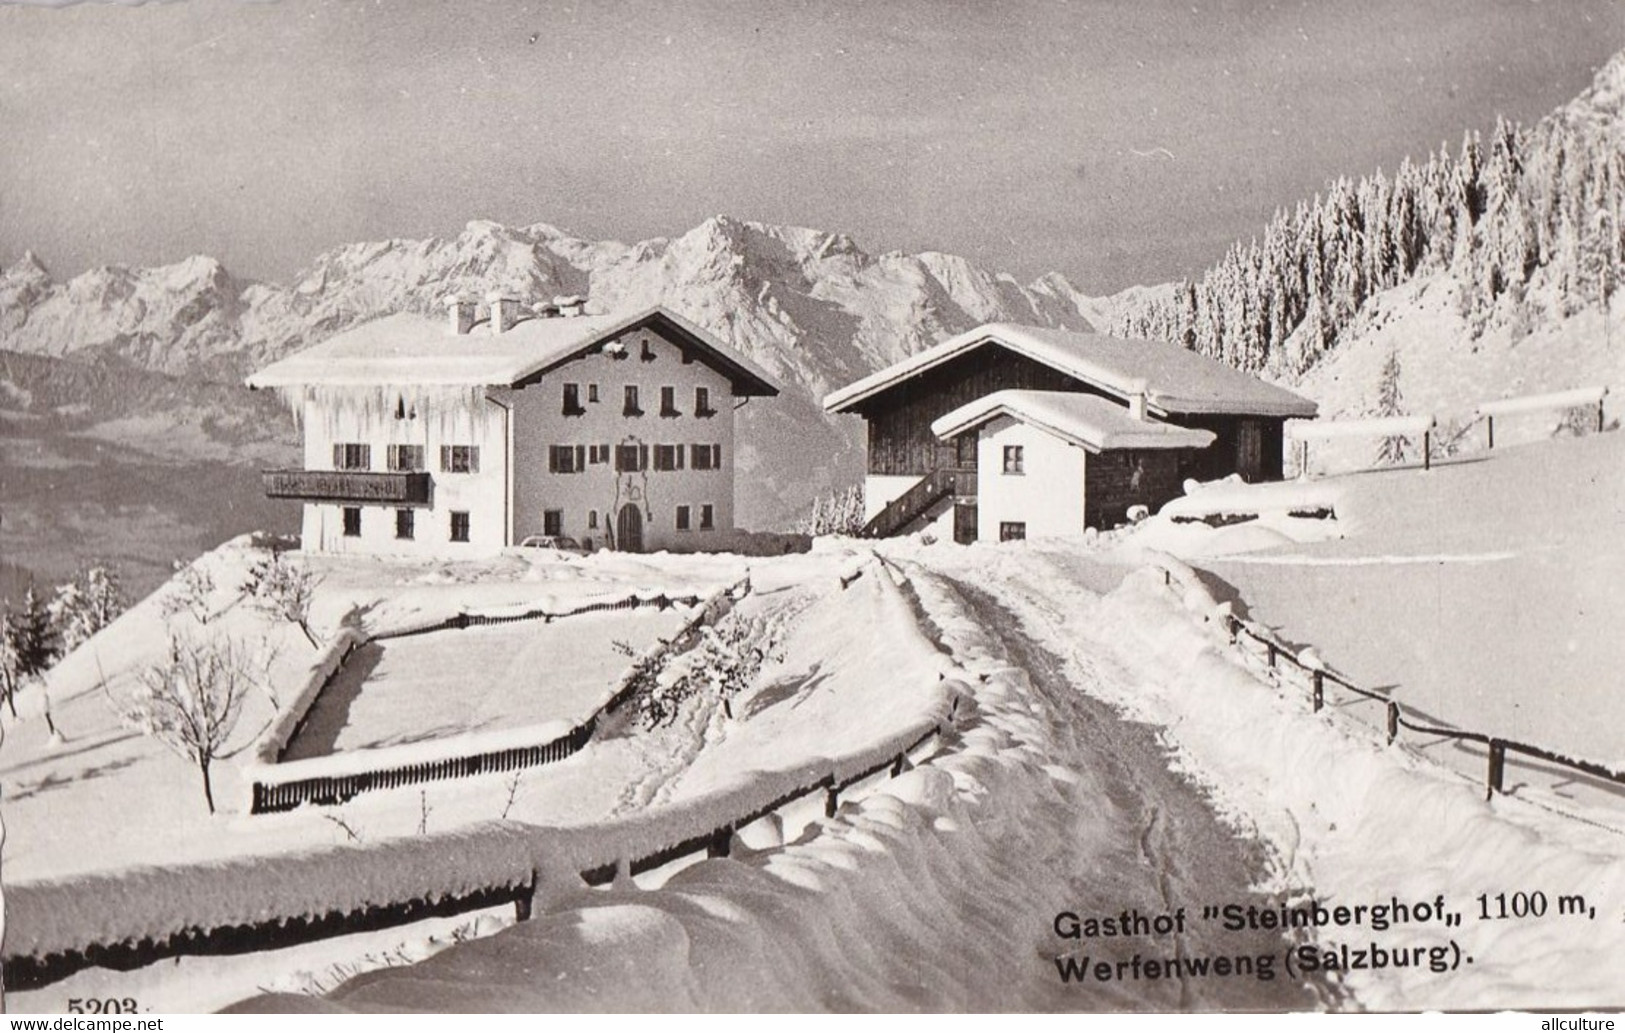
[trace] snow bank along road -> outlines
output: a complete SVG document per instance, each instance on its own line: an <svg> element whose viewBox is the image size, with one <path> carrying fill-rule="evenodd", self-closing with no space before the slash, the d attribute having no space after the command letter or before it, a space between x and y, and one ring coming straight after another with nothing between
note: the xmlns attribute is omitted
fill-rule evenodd
<svg viewBox="0 0 1625 1033"><path fill-rule="evenodd" d="M1252 887L1268 878L1265 855L1221 824L1200 792L1174 773L1155 732L1079 692L1069 657L1029 638L996 598L910 565L908 583L944 656L943 673L970 686L953 731L939 750L911 770L843 803L834 818L814 820L788 843L698 862L651 891L627 885L562 897L544 914L487 939L454 947L414 966L358 976L321 1002L271 997L245 1002L245 1010L321 1006L344 1009L953 1010L1299 1009L1339 1005L1342 995L1324 979L1295 979L1280 964L1291 944L1273 928L1217 935L1178 915L1182 905L1212 902L1268 908ZM1080 932L1127 917L1128 935L1070 939L1073 915ZM880 652L866 674L874 685L896 679ZM1116 680L1120 672L1104 663L1081 676ZM838 657L853 643L829 636L821 647Z"/></svg>
<svg viewBox="0 0 1625 1033"><path fill-rule="evenodd" d="M1158 570L1135 570L1104 597L1082 586L1100 582L1099 563L1085 548L1028 543L1016 547L917 550L918 559L953 577L974 580L1045 652L1061 658L1068 682L1160 727L1180 769L1209 789L1221 812L1268 847L1270 899L1294 911L1346 908L1349 923L1301 927L1291 958L1302 966L1306 952L1325 970L1332 958L1344 997L1336 1006L1378 1009L1616 1007L1621 1001L1618 973L1625 956L1625 844L1612 831L1564 818L1517 796L1485 800L1480 782L1440 767L1404 742L1388 747L1371 729L1331 708L1313 714L1304 692L1283 692L1255 677L1236 657L1212 616L1216 603L1206 591L1168 586ZM1210 887L1194 880L1178 892L1202 893ZM1517 913L1518 900L1538 902Z"/></svg>

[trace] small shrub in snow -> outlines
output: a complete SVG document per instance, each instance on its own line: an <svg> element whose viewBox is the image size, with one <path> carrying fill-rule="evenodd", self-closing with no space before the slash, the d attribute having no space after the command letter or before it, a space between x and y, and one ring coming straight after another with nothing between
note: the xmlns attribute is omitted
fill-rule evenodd
<svg viewBox="0 0 1625 1033"><path fill-rule="evenodd" d="M1594 406L1580 406L1567 408L1553 430L1552 437L1575 437L1586 436L1596 431L1597 411Z"/></svg>
<svg viewBox="0 0 1625 1033"><path fill-rule="evenodd" d="M732 716L731 699L753 682L765 661L782 659L783 620L779 618L751 618L731 615L714 626L701 626L695 646L681 654L662 657L642 656L634 665L635 689L632 696L645 727L654 728L671 723L684 701L707 692L721 702L728 717Z"/></svg>
<svg viewBox="0 0 1625 1033"><path fill-rule="evenodd" d="M246 645L223 637L213 637L200 641L172 634L167 658L141 673L139 686L120 706L121 715L129 725L153 737L199 769L209 813L215 813L211 774L213 760L229 758L243 747L228 751L225 747L235 729L243 704L250 692L266 683L272 658L267 655L256 656Z"/></svg>
<svg viewBox="0 0 1625 1033"><path fill-rule="evenodd" d="M309 626L310 609L320 578L308 569L291 561L281 551L274 551L250 568L243 587L244 594L252 600L254 606L276 619L288 621L298 626L312 646L319 649L321 645Z"/></svg>
<svg viewBox="0 0 1625 1033"><path fill-rule="evenodd" d="M844 489L835 489L814 500L810 513L797 521L793 528L796 532L809 535L857 535L864 526L864 488L861 483Z"/></svg>
<svg viewBox="0 0 1625 1033"><path fill-rule="evenodd" d="M173 564L178 576L171 581L172 588L161 602L161 611L167 619L182 614L190 614L200 625L207 625L215 614L211 599L216 587L212 577L207 570L196 564L187 565L178 560Z"/></svg>

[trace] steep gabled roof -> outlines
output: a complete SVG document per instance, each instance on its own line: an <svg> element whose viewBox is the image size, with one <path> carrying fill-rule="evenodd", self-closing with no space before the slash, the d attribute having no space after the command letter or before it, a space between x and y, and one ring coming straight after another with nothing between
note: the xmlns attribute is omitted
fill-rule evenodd
<svg viewBox="0 0 1625 1033"><path fill-rule="evenodd" d="M308 385L355 387L378 385L508 386L526 383L608 341L643 328L659 329L730 379L735 395L776 396L778 386L764 370L665 307L657 306L637 313L526 319L499 335L478 329L465 334L453 334L444 320L406 312L369 321L270 365L247 378L251 388L288 387Z"/></svg>
<svg viewBox="0 0 1625 1033"><path fill-rule="evenodd" d="M947 439L1004 415L1043 430L1093 452L1121 449L1146 449L1205 448L1216 439L1212 432L1134 418L1123 406L1101 396L1079 392L1024 390L1003 390L992 393L960 407L932 422L930 430L940 438Z"/></svg>
<svg viewBox="0 0 1625 1033"><path fill-rule="evenodd" d="M956 336L828 395L823 406L829 412L851 412L865 402L922 373L988 344L1000 346L1124 399L1143 391L1152 410L1165 414L1229 414L1312 418L1317 410L1314 402L1195 352L1169 343L1120 339L1093 333L1006 324L988 324Z"/></svg>

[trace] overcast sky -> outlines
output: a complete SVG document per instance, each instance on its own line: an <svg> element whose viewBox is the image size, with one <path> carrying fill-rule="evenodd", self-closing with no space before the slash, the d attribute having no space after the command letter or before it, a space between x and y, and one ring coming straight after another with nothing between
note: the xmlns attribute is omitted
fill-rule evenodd
<svg viewBox="0 0 1625 1033"><path fill-rule="evenodd" d="M1054 269L1094 293L1196 273L1269 216L1342 174L1359 175L1491 125L1497 113L1530 122L1587 86L1596 67L1625 44L1622 0L1307 0L1300 2L1169 0L789 2L714 0L542 3L186 0L148 5L0 6L0 264L33 248L60 278L99 264L156 264L206 252L240 276L285 281L323 249L355 240L456 233L470 218L552 223L581 235L629 240L681 232L713 213L848 232L870 251L942 249L1026 278Z"/></svg>

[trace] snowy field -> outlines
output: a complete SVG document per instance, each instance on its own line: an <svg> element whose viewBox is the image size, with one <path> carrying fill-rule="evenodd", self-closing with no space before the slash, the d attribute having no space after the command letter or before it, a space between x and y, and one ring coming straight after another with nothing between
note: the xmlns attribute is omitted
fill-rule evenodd
<svg viewBox="0 0 1625 1033"><path fill-rule="evenodd" d="M1516 447L1433 469L1377 471L1314 482L1307 490L1335 496L1337 539L1297 543L1278 537L1271 548L1195 560L1213 575L1220 596L1239 595L1239 609L1272 628L1288 643L1312 644L1333 669L1439 720L1625 768L1625 750L1616 731L1623 715L1617 674L1625 665L1625 561L1620 519L1625 512L1625 435L1606 434ZM1242 524L1218 530L1147 528L1147 536L1195 555L1228 551L1238 538L1265 544L1260 532ZM1382 720L1380 708L1363 704L1373 722Z"/></svg>
<svg viewBox="0 0 1625 1033"><path fill-rule="evenodd" d="M531 621L437 632L372 642L358 648L315 703L283 757L291 760L426 741L449 736L575 719L604 702L630 661L616 642L638 650L677 631L688 615L682 610L583 613L550 623Z"/></svg>
<svg viewBox="0 0 1625 1033"><path fill-rule="evenodd" d="M969 690L952 741L784 843L693 864L658 886L623 885L561 897L538 918L416 964L363 974L318 1001L261 996L244 1010L335 1008L346 1010L968 1010L1451 1009L1618 1004L1618 966L1625 957L1625 840L1510 797L1485 802L1479 787L1405 748L1384 748L1366 728L1282 694L1227 656L1206 592L1186 593L1089 547L1035 542L1004 546L889 545L950 676ZM1431 902L1443 895L1462 921L1274 933L1229 931L1197 920L1183 936L1076 941L1057 936L1054 915L1066 908L1085 916L1231 903L1259 907ZM1123 964L1183 958L1297 959L1344 946L1447 960L1372 970L1238 976L1062 981L1058 962ZM1585 896L1595 913L1516 923L1480 920L1474 897L1519 888Z"/></svg>

